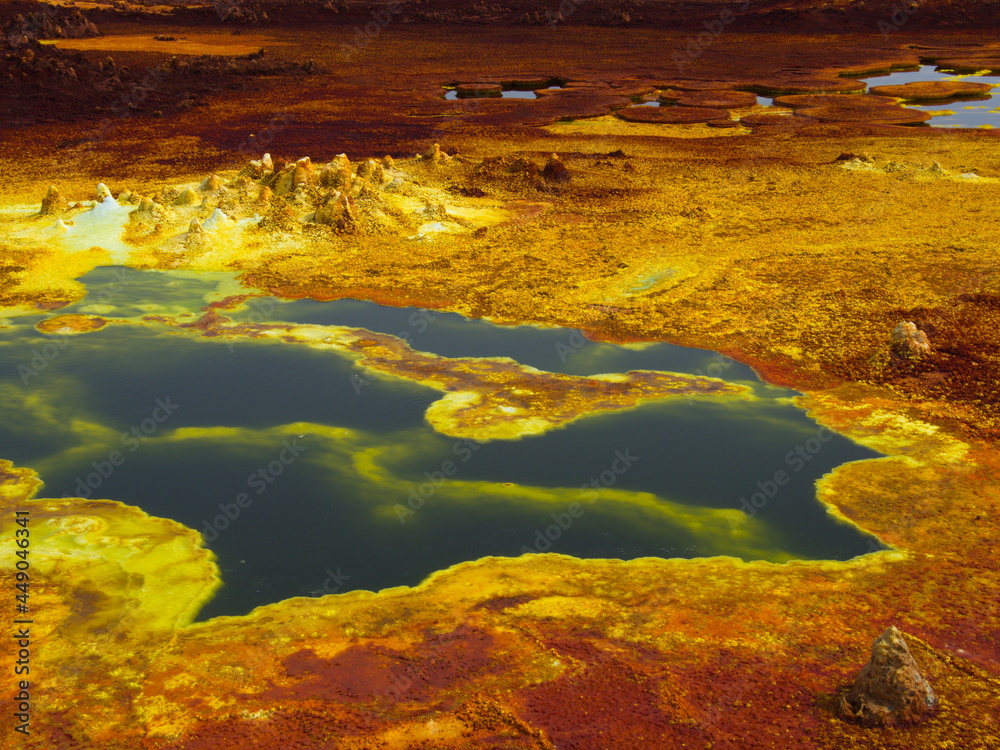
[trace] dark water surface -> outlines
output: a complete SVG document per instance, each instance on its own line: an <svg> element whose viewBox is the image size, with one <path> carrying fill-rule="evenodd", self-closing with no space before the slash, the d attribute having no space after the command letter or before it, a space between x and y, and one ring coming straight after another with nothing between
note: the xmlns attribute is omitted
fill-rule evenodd
<svg viewBox="0 0 1000 750"><path fill-rule="evenodd" d="M366 373L359 389L358 370L345 355L277 342L220 342L167 333L159 327L117 326L73 337L44 336L21 322L0 332L0 456L39 470L46 484L42 494L101 497L119 500L202 531L219 560L225 585L200 615L236 614L291 596L416 584L436 570L489 555L516 556L529 549L593 558L682 557L730 554L749 559L846 559L880 547L872 538L832 518L815 499L814 480L840 463L878 455L820 428L786 400L790 391L760 385L757 400L674 399L657 401L629 411L591 416L538 437L481 443L440 435L424 421L424 410L440 393L406 381ZM740 381L757 380L751 370L709 352L660 344L633 349L588 342L573 331L522 326L506 328L464 318L352 301L267 304L259 299L238 315L266 314L277 320L357 326L392 334L409 333L411 346L446 356L509 356L538 368L580 375L643 368L709 374ZM85 300L78 308L100 303L117 308L112 314L132 314L151 300L161 307L198 305L218 296L225 279L144 272L111 301ZM113 269L100 269L82 280L99 289ZM123 459L112 469L109 459L116 450Z"/></svg>
<svg viewBox="0 0 1000 750"><path fill-rule="evenodd" d="M644 369L703 375L751 384L760 382L752 369L714 352L662 343L648 343L622 346L589 341L578 330L527 325L499 326L485 320L469 319L454 313L444 313L409 307L395 308L364 301L346 299L329 302L302 300L287 302L265 299L256 300L251 310L234 314L237 320L267 311L272 319L298 323L361 327L392 334L406 340L413 348L447 357L510 357L521 363L545 371L573 375L590 375Z"/></svg>

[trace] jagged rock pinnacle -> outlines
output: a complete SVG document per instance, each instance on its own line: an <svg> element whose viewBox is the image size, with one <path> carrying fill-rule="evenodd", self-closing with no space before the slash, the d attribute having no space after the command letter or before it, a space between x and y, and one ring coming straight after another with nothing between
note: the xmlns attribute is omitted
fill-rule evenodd
<svg viewBox="0 0 1000 750"><path fill-rule="evenodd" d="M350 189L353 177L351 163L346 154L339 154L321 169L320 178L320 185L326 187L341 191L345 191Z"/></svg>
<svg viewBox="0 0 1000 750"><path fill-rule="evenodd" d="M891 333L891 347L894 353L903 358L908 359L918 358L930 352L930 345L929 340L925 332L918 329L914 323L907 321L901 321Z"/></svg>
<svg viewBox="0 0 1000 750"><path fill-rule="evenodd" d="M45 215L50 215L58 213L66 208L66 203L55 186L51 184L41 202L40 214Z"/></svg>
<svg viewBox="0 0 1000 750"><path fill-rule="evenodd" d="M187 188L173 201L174 205L182 206L191 205L198 200L195 191L190 188Z"/></svg>
<svg viewBox="0 0 1000 750"><path fill-rule="evenodd" d="M842 698L839 707L842 715L867 726L917 722L935 710L937 705L937 698L930 686L921 674L900 631L891 625L873 644L871 659L863 668L847 696Z"/></svg>
<svg viewBox="0 0 1000 750"><path fill-rule="evenodd" d="M300 159L294 164L293 179L293 186L314 184L315 180L314 169L309 156Z"/></svg>
<svg viewBox="0 0 1000 750"><path fill-rule="evenodd" d="M359 166L357 172L358 177L364 178L372 184L376 186L381 186L385 181L385 169L381 163L372 159L368 159Z"/></svg>
<svg viewBox="0 0 1000 750"><path fill-rule="evenodd" d="M438 143L434 143L422 156L423 159L428 161L435 162L435 163L449 160L452 158L442 151Z"/></svg>

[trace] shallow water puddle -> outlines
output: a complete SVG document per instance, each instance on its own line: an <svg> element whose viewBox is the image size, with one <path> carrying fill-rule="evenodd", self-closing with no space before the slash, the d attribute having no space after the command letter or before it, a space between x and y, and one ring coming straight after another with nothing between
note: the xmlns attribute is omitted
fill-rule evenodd
<svg viewBox="0 0 1000 750"><path fill-rule="evenodd" d="M83 336L44 336L22 318L0 333L0 456L37 469L46 483L42 495L112 498L199 530L219 559L225 585L200 617L244 613L255 606L293 596L416 584L432 572L466 560L544 550L590 558L689 557L724 554L779 562L794 558L845 559L879 548L874 539L831 517L815 498L814 480L840 463L878 455L817 426L788 400L793 392L760 384L750 369L709 352L661 344L621 347L587 341L578 331L530 326L504 327L447 313L385 307L352 300L330 302L254 300L233 316L351 326L407 337L413 348L449 357L507 356L542 369L578 375L658 368L757 383L753 398L665 398L629 410L593 415L534 437L483 442L440 435L423 416L441 391L358 368L350 356L277 341L195 339L159 325L115 325ZM233 291L232 275L140 272L108 298L108 282L122 269L104 268L82 277L94 297L76 306L113 308L105 314L132 317L150 308L190 311Z"/></svg>
<svg viewBox="0 0 1000 750"><path fill-rule="evenodd" d="M501 92L500 97L491 97L487 96L473 97L459 97L457 91L450 88L444 96L445 100L456 100L460 98L499 98L522 99L535 99L540 98L535 94L535 90L529 90L513 88L504 88ZM565 87L556 85L549 85L536 90L560 90Z"/></svg>
<svg viewBox="0 0 1000 750"><path fill-rule="evenodd" d="M935 113L927 123L934 127L959 127L963 128L1000 127L1000 88L996 88L990 97L979 99L944 100L939 102L903 103L904 107ZM1000 86L1000 76L992 75L980 76L968 74L958 75L937 69L931 65L924 65L917 71L900 71L874 76L866 76L862 78L869 87L887 85L902 85L908 83L924 81L958 81L990 84L994 86Z"/></svg>
<svg viewBox="0 0 1000 750"><path fill-rule="evenodd" d="M1000 127L1000 87L989 98L931 101L921 103L901 102L902 106L932 113L932 117L926 124L935 127L960 127L965 128ZM1000 76L988 75L955 74L939 70L931 65L924 65L918 70L893 72L859 77L869 88L886 85L897 85L925 81L966 81L1000 86ZM757 96L758 105L766 107L774 106L773 98ZM651 106L657 103L646 103Z"/></svg>

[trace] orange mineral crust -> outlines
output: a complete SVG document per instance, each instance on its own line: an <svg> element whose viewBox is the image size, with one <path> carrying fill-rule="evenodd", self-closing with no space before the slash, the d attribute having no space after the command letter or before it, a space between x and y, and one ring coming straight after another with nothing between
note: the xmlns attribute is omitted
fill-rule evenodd
<svg viewBox="0 0 1000 750"><path fill-rule="evenodd" d="M74 270L78 273L95 266L94 254L80 253L91 256L67 259L52 251L39 247L28 248L2 245L0 249L0 313L7 314L14 312L29 314L64 307L82 296L83 286L72 280Z"/></svg>
<svg viewBox="0 0 1000 750"><path fill-rule="evenodd" d="M108 324L108 320L93 316L74 314L68 314L51 317L38 323L36 328L43 333L69 334L76 333L85 333L101 329Z"/></svg>
<svg viewBox="0 0 1000 750"><path fill-rule="evenodd" d="M747 387L711 378L647 371L579 377L540 371L507 358L447 358L417 351L395 336L346 327L275 324L227 324L229 320L212 310L191 323L181 323L169 317L144 316L143 322L164 324L178 329L199 331L202 336L232 338L276 338L286 343L338 350L358 356L357 365L372 373L389 375L427 385L445 394L426 411L426 419L442 434L476 440L509 439L539 434L592 413L626 409L657 398L706 396L752 398ZM107 321L91 319L88 323L95 329Z"/></svg>
<svg viewBox="0 0 1000 750"><path fill-rule="evenodd" d="M931 82L917 82L895 86L890 85L873 87L872 91L875 95L893 97L905 100L930 101L956 98L963 96L971 98L987 97L993 88L988 84L958 81L954 82L944 81L933 81Z"/></svg>

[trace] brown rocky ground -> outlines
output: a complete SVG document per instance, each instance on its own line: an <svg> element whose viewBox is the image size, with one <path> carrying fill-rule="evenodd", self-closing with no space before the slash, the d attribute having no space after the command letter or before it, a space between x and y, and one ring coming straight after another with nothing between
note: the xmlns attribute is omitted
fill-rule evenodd
<svg viewBox="0 0 1000 750"><path fill-rule="evenodd" d="M173 15L187 23L214 23L220 18L231 24L262 25L269 22L312 24L318 20L351 23L371 21L373 13L388 12L405 24L490 25L546 26L559 25L704 30L705 21L711 23L728 11L743 27L756 31L841 31L869 28L909 26L927 29L955 28L982 29L997 25L997 3L991 0L935 1L901 4L888 0L745 0L709 2L678 2L674 0L564 0L540 3L529 0L491 0L470 3L454 0L219 0L209 3L195 3L173 0L132 3L110 0L91 4L99 18L143 14L155 7L157 14L174 6Z"/></svg>

